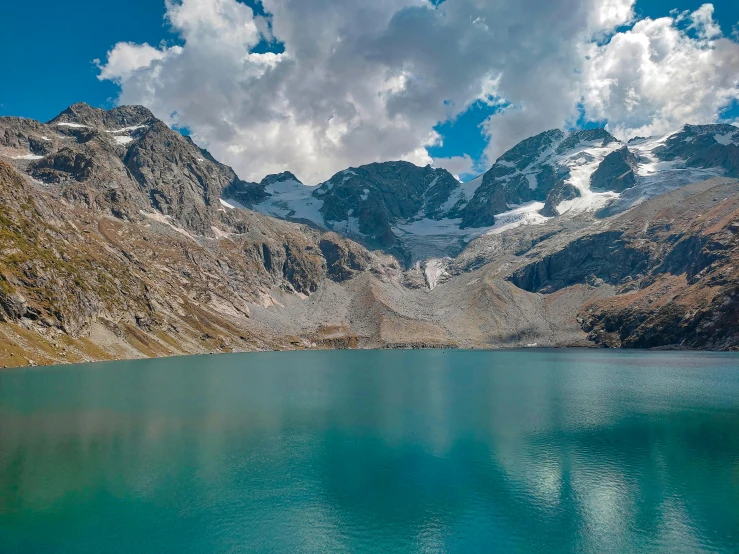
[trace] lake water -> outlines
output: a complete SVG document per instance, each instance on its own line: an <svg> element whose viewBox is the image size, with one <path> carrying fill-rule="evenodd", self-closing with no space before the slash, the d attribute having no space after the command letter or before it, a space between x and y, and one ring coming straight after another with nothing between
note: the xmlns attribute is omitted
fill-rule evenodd
<svg viewBox="0 0 739 554"><path fill-rule="evenodd" d="M0 552L6 553L411 552L739 552L739 354L575 350L516 351L360 351L273 353L191 357L0 372Z"/></svg>

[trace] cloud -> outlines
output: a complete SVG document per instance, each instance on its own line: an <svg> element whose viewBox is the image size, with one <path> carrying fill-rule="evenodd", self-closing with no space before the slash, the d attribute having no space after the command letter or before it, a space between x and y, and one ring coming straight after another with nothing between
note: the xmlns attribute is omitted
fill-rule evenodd
<svg viewBox="0 0 739 554"><path fill-rule="evenodd" d="M95 60L100 70L99 80L111 80L121 84L128 81L138 69L151 68L152 62L164 60L170 53L175 55L181 52L180 47L157 49L145 43L139 45L131 42L122 42L115 45L113 49L108 52L106 65L102 65L99 60Z"/></svg>
<svg viewBox="0 0 739 554"><path fill-rule="evenodd" d="M551 128L573 125L585 110L587 118L608 120L611 127L626 136L642 129L674 126L681 117L715 119L720 108L736 95L735 64L738 44L720 36L710 4L697 9L679 30L676 15L664 19L635 21L632 0L518 0L514 1L448 0L436 6L425 0L375 0L371 2L322 0L263 0L266 18L237 0L167 0L167 19L183 45L171 48L119 43L110 51L99 76L121 84L120 103L142 103L168 123L189 128L194 138L248 180L288 169L307 182L320 182L343 168L379 160L401 159L453 168L458 175L481 161L460 157L432 160L426 149L440 140L433 130L438 123L454 118L480 100L499 105L499 111L484 123L487 163L524 137ZM278 52L264 52L263 44L284 44Z"/></svg>
<svg viewBox="0 0 739 554"><path fill-rule="evenodd" d="M445 158L434 158L432 165L436 167L445 169L454 175L458 179L462 176L467 176L475 172L475 164L471 157L465 154L464 156L457 156Z"/></svg>
<svg viewBox="0 0 739 554"><path fill-rule="evenodd" d="M584 70L584 107L590 117L597 120L608 120L608 129L621 138L666 133L686 123L709 123L718 119L721 109L739 97L739 44L721 36L721 32L712 17L713 6L704 5L691 14L639 21L629 30L617 34L606 44L599 46L591 45L588 51L589 58ZM677 24L686 19L690 24L681 29Z"/></svg>

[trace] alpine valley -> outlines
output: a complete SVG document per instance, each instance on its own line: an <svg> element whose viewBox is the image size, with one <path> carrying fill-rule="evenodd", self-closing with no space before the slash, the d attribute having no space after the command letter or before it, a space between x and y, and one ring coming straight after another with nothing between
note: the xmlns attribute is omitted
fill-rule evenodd
<svg viewBox="0 0 739 554"><path fill-rule="evenodd" d="M290 172L267 176L259 183L242 181L232 169L139 106L124 106L107 111L76 103L47 123L13 117L0 117L0 367L211 352L321 348L587 346L739 350L739 128L729 125L688 125L666 136L619 141L605 130L547 131L523 141L502 155L486 173L464 184L446 170L397 161L347 168L319 185L306 185Z"/></svg>

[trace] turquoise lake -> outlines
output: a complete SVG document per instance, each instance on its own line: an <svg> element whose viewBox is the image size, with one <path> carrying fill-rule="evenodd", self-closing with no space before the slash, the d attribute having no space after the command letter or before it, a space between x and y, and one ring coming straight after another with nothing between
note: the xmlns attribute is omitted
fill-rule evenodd
<svg viewBox="0 0 739 554"><path fill-rule="evenodd" d="M513 350L505 351L358 351L237 354L0 371L0 553L415 552L739 552L739 354L581 350Z"/></svg>

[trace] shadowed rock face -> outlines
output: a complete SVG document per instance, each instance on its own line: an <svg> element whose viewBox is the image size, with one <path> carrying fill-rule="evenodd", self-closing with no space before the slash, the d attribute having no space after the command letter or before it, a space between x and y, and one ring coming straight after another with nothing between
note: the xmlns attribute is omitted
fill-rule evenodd
<svg viewBox="0 0 739 554"><path fill-rule="evenodd" d="M616 285L633 276L642 274L647 269L648 252L621 240L623 232L618 231L610 231L584 237L566 244L562 249L532 264L525 266L513 274L510 279L518 287L531 292L551 293L576 283L601 282Z"/></svg>
<svg viewBox="0 0 739 554"><path fill-rule="evenodd" d="M635 185L636 181L635 173L637 166L637 158L625 145L624 147L609 154L603 161L591 177L591 190L620 192Z"/></svg>
<svg viewBox="0 0 739 554"><path fill-rule="evenodd" d="M700 168L721 167L727 171L727 175L734 177L739 177L739 129L731 125L685 125L681 131L672 135L656 153L661 160L670 161L678 159L684 160L685 166Z"/></svg>
<svg viewBox="0 0 739 554"><path fill-rule="evenodd" d="M319 244L322 254L326 260L328 273L333 280L340 282L350 279L358 273L367 270L371 264L371 259L363 249L355 247L352 243L326 239L322 239Z"/></svg>
<svg viewBox="0 0 739 554"><path fill-rule="evenodd" d="M323 201L321 212L327 222L347 221L350 217L356 218L360 233L382 246L392 246L396 239L391 227L394 223L416 217L426 217L437 219L449 213L442 213L442 207L459 184L449 172L429 166L419 167L407 162L398 161L372 164L341 171L312 193Z"/></svg>
<svg viewBox="0 0 739 554"><path fill-rule="evenodd" d="M739 301L739 182L731 180L718 180L688 186L651 200L643 205L612 220L608 231L591 233L563 245L513 272L509 280L524 290L550 294L580 283L598 287L608 285L615 287L615 295L586 305L580 311L579 319L591 342L605 346L648 348L670 346L697 348L739 348L739 325L737 310Z"/></svg>
<svg viewBox="0 0 739 554"><path fill-rule="evenodd" d="M545 204L540 213L547 217L556 217L559 213L556 208L561 202L574 199L580 196L579 190L571 184L561 181L556 185L554 186L547 196Z"/></svg>

